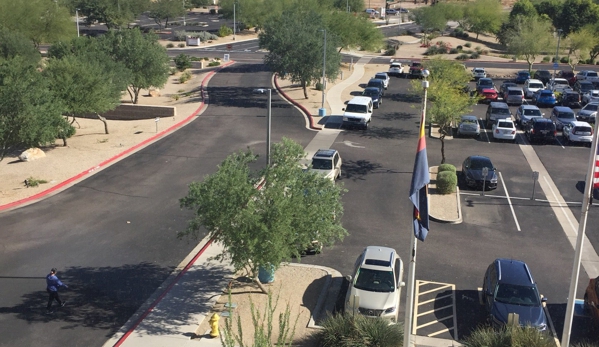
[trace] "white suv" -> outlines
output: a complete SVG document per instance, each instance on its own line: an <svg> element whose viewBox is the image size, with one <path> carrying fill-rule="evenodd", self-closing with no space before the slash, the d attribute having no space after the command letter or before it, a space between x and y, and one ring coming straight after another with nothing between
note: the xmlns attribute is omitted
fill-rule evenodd
<svg viewBox="0 0 599 347"><path fill-rule="evenodd" d="M337 179L341 176L341 170L342 160L340 156L338 151L333 149L320 149L314 154L310 167L310 171L319 173L326 177L334 182Z"/></svg>
<svg viewBox="0 0 599 347"><path fill-rule="evenodd" d="M405 284L402 280L403 276L403 262L394 249L380 246L367 246L356 261L353 276L348 277L349 284L345 300L345 313L360 313L368 317L380 317L388 320L393 323L397 323L399 309L401 289Z"/></svg>
<svg viewBox="0 0 599 347"><path fill-rule="evenodd" d="M593 129L591 125L586 122L576 121L572 121L572 122L565 124L562 130L562 136L565 142L575 142L587 144L591 145L592 141Z"/></svg>
<svg viewBox="0 0 599 347"><path fill-rule="evenodd" d="M583 70L576 74L576 80L588 80L592 82L599 82L599 76L597 72L596 71L588 70Z"/></svg>

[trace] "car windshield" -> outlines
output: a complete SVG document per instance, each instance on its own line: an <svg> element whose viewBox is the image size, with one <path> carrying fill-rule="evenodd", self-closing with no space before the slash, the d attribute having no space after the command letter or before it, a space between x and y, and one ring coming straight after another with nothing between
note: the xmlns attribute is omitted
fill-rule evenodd
<svg viewBox="0 0 599 347"><path fill-rule="evenodd" d="M570 84L566 81L568 80L555 80L553 83L556 85L568 85Z"/></svg>
<svg viewBox="0 0 599 347"><path fill-rule="evenodd" d="M471 160L470 168L474 170L482 170L482 168L486 167L490 170L492 170L493 166L490 160L489 159L481 158L477 158Z"/></svg>
<svg viewBox="0 0 599 347"><path fill-rule="evenodd" d="M376 88L368 88L364 90L363 93L364 96L374 96L378 97L379 95L380 94L378 89Z"/></svg>
<svg viewBox="0 0 599 347"><path fill-rule="evenodd" d="M512 122L510 121L499 121L497 127L502 128L514 128L514 126Z"/></svg>
<svg viewBox="0 0 599 347"><path fill-rule="evenodd" d="M472 124L477 124L477 120L476 119L466 118L462 118L461 123Z"/></svg>
<svg viewBox="0 0 599 347"><path fill-rule="evenodd" d="M551 76L551 73L549 71L545 70L538 70L536 73L536 75L543 76Z"/></svg>
<svg viewBox="0 0 599 347"><path fill-rule="evenodd" d="M479 86L492 86L493 84L491 80L485 80L481 79L480 81L479 79Z"/></svg>
<svg viewBox="0 0 599 347"><path fill-rule="evenodd" d="M345 111L347 112L358 113L367 113L367 107L366 105L354 104L348 104Z"/></svg>
<svg viewBox="0 0 599 347"><path fill-rule="evenodd" d="M574 128L574 130L575 132L581 134L579 135L584 135L585 132L588 136L589 135L592 133L592 129L590 127L586 126L578 126Z"/></svg>
<svg viewBox="0 0 599 347"><path fill-rule="evenodd" d="M522 91L518 90L509 90L508 93L510 95L521 95L523 94Z"/></svg>
<svg viewBox="0 0 599 347"><path fill-rule="evenodd" d="M539 130L553 130L554 126L552 122L537 122L534 127Z"/></svg>
<svg viewBox="0 0 599 347"><path fill-rule="evenodd" d="M524 115L529 116L542 116L540 110L534 109L524 109Z"/></svg>
<svg viewBox="0 0 599 347"><path fill-rule="evenodd" d="M497 286L495 296L495 300L498 302L508 304L524 306L540 306L539 294L537 292L536 287L530 286L524 286L509 284L502 283Z"/></svg>
<svg viewBox="0 0 599 347"><path fill-rule="evenodd" d="M579 85L579 89L584 92L592 90L595 87L592 84L582 83Z"/></svg>
<svg viewBox="0 0 599 347"><path fill-rule="evenodd" d="M574 119L575 117L574 113L570 112L559 112L557 116L557 118L564 119Z"/></svg>
<svg viewBox="0 0 599 347"><path fill-rule="evenodd" d="M530 76L528 72L519 72L518 75L520 77L528 77Z"/></svg>
<svg viewBox="0 0 599 347"><path fill-rule="evenodd" d="M393 271L383 271L364 268L359 268L354 285L354 287L358 289L376 292L393 292L395 289L395 287Z"/></svg>
<svg viewBox="0 0 599 347"><path fill-rule="evenodd" d="M499 115L510 115L510 110L507 108L493 108L491 111L492 114Z"/></svg>
<svg viewBox="0 0 599 347"><path fill-rule="evenodd" d="M553 93L550 91L542 91L540 94L540 96L545 97L553 97Z"/></svg>
<svg viewBox="0 0 599 347"><path fill-rule="evenodd" d="M543 84L541 83L529 83L528 87L531 88L543 88Z"/></svg>
<svg viewBox="0 0 599 347"><path fill-rule="evenodd" d="M375 77L377 79L386 79L387 77L387 75L385 74L376 74Z"/></svg>
<svg viewBox="0 0 599 347"><path fill-rule="evenodd" d="M369 81L369 82L367 86L370 87L377 87L381 86L383 82L381 80L377 79L373 80Z"/></svg>
<svg viewBox="0 0 599 347"><path fill-rule="evenodd" d="M597 111L598 109L599 104L587 104L583 109L586 111Z"/></svg>
<svg viewBox="0 0 599 347"><path fill-rule="evenodd" d="M328 159L314 158L312 161L312 169L319 170L329 170L333 169L332 160Z"/></svg>
<svg viewBox="0 0 599 347"><path fill-rule="evenodd" d="M587 77L598 77L598 76L597 72L588 72L587 75Z"/></svg>

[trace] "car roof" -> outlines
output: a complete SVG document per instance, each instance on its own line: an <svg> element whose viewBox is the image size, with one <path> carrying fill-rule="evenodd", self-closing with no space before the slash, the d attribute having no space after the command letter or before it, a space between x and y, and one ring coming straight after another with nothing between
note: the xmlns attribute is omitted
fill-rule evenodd
<svg viewBox="0 0 599 347"><path fill-rule="evenodd" d="M502 258L494 260L497 268L497 274L499 282L503 283L507 283L517 285L533 285L534 281L526 263L522 261L518 260L510 259L505 259Z"/></svg>
<svg viewBox="0 0 599 347"><path fill-rule="evenodd" d="M581 121L572 121L568 123L572 124L574 126L584 126L591 127L591 125L589 123Z"/></svg>
<svg viewBox="0 0 599 347"><path fill-rule="evenodd" d="M380 92L380 88L376 87L367 87L363 90L365 91L369 90L370 91L375 91Z"/></svg>
<svg viewBox="0 0 599 347"><path fill-rule="evenodd" d="M370 265L378 266L391 267L393 264L394 257L397 252L392 248L380 246L369 246L364 249L364 257L363 264Z"/></svg>
<svg viewBox="0 0 599 347"><path fill-rule="evenodd" d="M515 90L522 91L522 88L518 87L508 87L508 91L511 90Z"/></svg>
<svg viewBox="0 0 599 347"><path fill-rule="evenodd" d="M555 110L559 112L573 112L573 111L570 107L560 106L555 106L554 109Z"/></svg>
<svg viewBox="0 0 599 347"><path fill-rule="evenodd" d="M529 71L525 70L521 70L516 73L521 74L527 73L525 74L530 74Z"/></svg>
<svg viewBox="0 0 599 347"><path fill-rule="evenodd" d="M462 114L461 119L472 119L478 121L478 118L476 116L472 115L463 115Z"/></svg>
<svg viewBox="0 0 599 347"><path fill-rule="evenodd" d="M490 78L481 78L478 80L480 84L481 81L492 81L492 79Z"/></svg>
<svg viewBox="0 0 599 347"><path fill-rule="evenodd" d="M384 75L385 77L389 77L388 76L386 72L379 72L375 74L375 76Z"/></svg>
<svg viewBox="0 0 599 347"><path fill-rule="evenodd" d="M553 124L553 121L549 119L545 118L533 118L533 122L547 122Z"/></svg>
<svg viewBox="0 0 599 347"><path fill-rule="evenodd" d="M528 84L533 83L544 83L541 80L537 79L529 79L528 82Z"/></svg>
<svg viewBox="0 0 599 347"><path fill-rule="evenodd" d="M373 100L369 97L365 96L355 96L347 103L350 104L362 104L364 105L369 103Z"/></svg>
<svg viewBox="0 0 599 347"><path fill-rule="evenodd" d="M539 90L540 94L553 94L553 91L546 89L543 89Z"/></svg>
<svg viewBox="0 0 599 347"><path fill-rule="evenodd" d="M472 69L475 70L479 70L480 72L480 70L484 71L485 69L481 67L476 67Z"/></svg>
<svg viewBox="0 0 599 347"><path fill-rule="evenodd" d="M538 106L534 105L521 105L521 108L524 109L535 109L540 110Z"/></svg>
<svg viewBox="0 0 599 347"><path fill-rule="evenodd" d="M332 149L320 149L314 154L313 158L317 157L324 158L332 158L337 151L338 150Z"/></svg>
<svg viewBox="0 0 599 347"><path fill-rule="evenodd" d="M509 108L509 106L504 102L491 102L489 105L494 108Z"/></svg>
<svg viewBox="0 0 599 347"><path fill-rule="evenodd" d="M553 78L552 81L559 82L557 81L562 82L566 82L567 84L567 79L563 78Z"/></svg>

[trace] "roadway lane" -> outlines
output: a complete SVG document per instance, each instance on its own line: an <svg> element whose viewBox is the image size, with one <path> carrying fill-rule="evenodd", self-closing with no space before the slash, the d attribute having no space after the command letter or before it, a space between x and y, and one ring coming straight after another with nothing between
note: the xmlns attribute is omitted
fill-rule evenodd
<svg viewBox="0 0 599 347"><path fill-rule="evenodd" d="M236 64L213 77L208 88L210 106L201 116L178 131L64 191L40 202L0 215L2 245L0 279L3 294L0 300L0 346L101 346L144 302L196 245L195 240L177 240L176 232L185 228L192 213L179 210L178 200L187 193L187 184L215 171L218 164L230 153L248 147L254 148L261 157L256 166L264 165L265 141L265 98L250 94L254 87L269 85L270 74L259 66ZM273 142L285 134L306 145L313 133L305 129L303 117L274 94L273 114ZM44 277L51 267L59 267L59 277L71 287L63 296L69 303L51 315L45 315L46 295ZM210 284L199 284L203 289Z"/></svg>

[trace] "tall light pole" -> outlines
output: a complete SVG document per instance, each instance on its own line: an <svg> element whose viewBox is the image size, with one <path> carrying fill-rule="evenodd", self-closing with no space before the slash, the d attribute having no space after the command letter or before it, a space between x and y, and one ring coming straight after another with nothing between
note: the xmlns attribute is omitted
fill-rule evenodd
<svg viewBox="0 0 599 347"><path fill-rule="evenodd" d="M404 341L403 346L412 346L411 341L413 318L415 284L415 280L417 240L416 235L416 230L413 230L411 237L411 257L408 269L408 282L406 290L406 310L404 324ZM424 69L422 73L423 78L422 85L424 92L422 109L421 130L426 120L427 92L429 85L427 78L430 74L428 70Z"/></svg>
<svg viewBox="0 0 599 347"><path fill-rule="evenodd" d="M266 142L267 150L266 154L267 158L267 166L269 167L271 162L270 157L271 159L271 144L270 146L271 140L271 119L272 115L271 111L272 95L272 90L270 87L268 90L268 96L267 117L267 140Z"/></svg>
<svg viewBox="0 0 599 347"><path fill-rule="evenodd" d="M326 70L326 44L327 46L326 39L326 29L321 29L324 33L323 57L322 80L322 101L321 108L323 111L320 112L327 113L324 111L325 109L325 98Z"/></svg>
<svg viewBox="0 0 599 347"><path fill-rule="evenodd" d="M346 0L346 7L348 14L350 12L349 9L349 0Z"/></svg>
<svg viewBox="0 0 599 347"><path fill-rule="evenodd" d="M186 11L185 0L182 1L183 5L184 14L183 19L183 25L185 28L186 24Z"/></svg>
<svg viewBox="0 0 599 347"><path fill-rule="evenodd" d="M560 42L561 37L562 29L558 29L557 31L558 35L558 41L557 45L555 58L554 65L554 72L553 77L555 80L556 76L556 69L558 62L558 54L559 50Z"/></svg>
<svg viewBox="0 0 599 347"><path fill-rule="evenodd" d="M237 4L233 3L234 20L233 36L233 40L235 40L236 28L236 5Z"/></svg>
<svg viewBox="0 0 599 347"><path fill-rule="evenodd" d="M78 13L78 8L76 8L76 23L77 33L77 37L80 37L79 20Z"/></svg>

